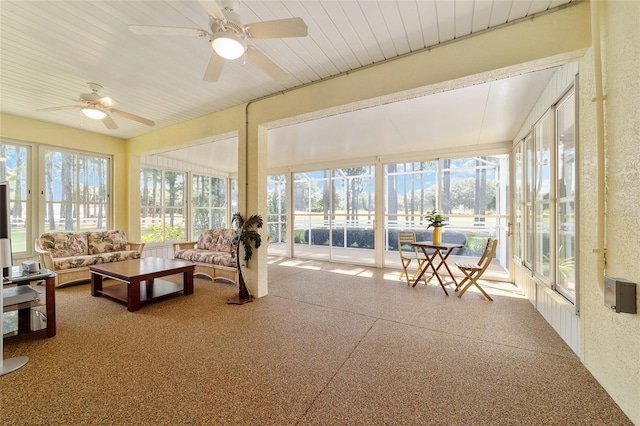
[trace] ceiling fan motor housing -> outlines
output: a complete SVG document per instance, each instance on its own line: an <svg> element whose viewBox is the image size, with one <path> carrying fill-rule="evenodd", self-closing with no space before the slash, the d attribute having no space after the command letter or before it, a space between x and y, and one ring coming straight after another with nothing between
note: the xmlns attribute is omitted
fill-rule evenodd
<svg viewBox="0 0 640 426"><path fill-rule="evenodd" d="M90 93L84 93L80 94L80 100L84 102L93 102L97 101L100 97L100 96L97 92L94 92Z"/></svg>
<svg viewBox="0 0 640 426"><path fill-rule="evenodd" d="M210 25L212 33L232 31L242 37L244 37L245 33L244 26L238 14L234 12L226 9L222 11L226 19L226 22L222 22L212 17L211 20Z"/></svg>

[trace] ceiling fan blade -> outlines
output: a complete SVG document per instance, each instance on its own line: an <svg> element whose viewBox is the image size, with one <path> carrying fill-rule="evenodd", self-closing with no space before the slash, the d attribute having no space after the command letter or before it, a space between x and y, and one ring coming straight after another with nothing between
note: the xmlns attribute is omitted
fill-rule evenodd
<svg viewBox="0 0 640 426"><path fill-rule="evenodd" d="M225 61L224 59L214 52L213 51L206 70L204 74L203 79L205 81L213 82L218 80L221 74Z"/></svg>
<svg viewBox="0 0 640 426"><path fill-rule="evenodd" d="M194 28L173 27L159 26L130 25L129 30L135 34L144 35L159 35L180 36L203 37L209 37L210 33L202 29Z"/></svg>
<svg viewBox="0 0 640 426"><path fill-rule="evenodd" d="M70 105L68 106L51 107L49 108L37 109L37 111L41 111L44 112L60 110L75 109L79 109L83 107L84 106L74 105Z"/></svg>
<svg viewBox="0 0 640 426"><path fill-rule="evenodd" d="M286 83L290 80L291 76L263 53L252 46L248 46L246 53L247 57L276 81L282 84Z"/></svg>
<svg viewBox="0 0 640 426"><path fill-rule="evenodd" d="M120 110L112 108L110 108L109 111L116 114L120 116L131 120L136 121L151 127L155 126L155 122L154 122L150 120L130 113ZM106 118L102 120L106 120Z"/></svg>
<svg viewBox="0 0 640 426"><path fill-rule="evenodd" d="M120 128L118 126L112 118L107 114L102 120L101 118L102 123L104 124L106 128L111 129L116 129Z"/></svg>
<svg viewBox="0 0 640 426"><path fill-rule="evenodd" d="M211 0L200 0L199 2L204 9L212 16L217 19L225 23L226 23L226 18L218 5L215 1Z"/></svg>
<svg viewBox="0 0 640 426"><path fill-rule="evenodd" d="M306 37L308 34L308 27L302 18L288 18L286 19L274 20L247 24L246 27L248 30L251 37L257 39L275 38L296 37Z"/></svg>

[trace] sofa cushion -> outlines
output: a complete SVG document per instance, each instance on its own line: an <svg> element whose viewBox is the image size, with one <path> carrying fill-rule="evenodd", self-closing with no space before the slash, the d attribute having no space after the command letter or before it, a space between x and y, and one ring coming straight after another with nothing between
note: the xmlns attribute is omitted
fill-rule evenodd
<svg viewBox="0 0 640 426"><path fill-rule="evenodd" d="M237 267L237 263L236 258L235 256L229 253L225 253L217 252L217 253L213 260L214 264L222 266L232 267L236 268Z"/></svg>
<svg viewBox="0 0 640 426"><path fill-rule="evenodd" d="M87 236L85 232L74 233L72 232L54 232L50 233L45 233L40 236L39 240L41 248L49 251L54 258L63 257L87 255L88 251Z"/></svg>
<svg viewBox="0 0 640 426"><path fill-rule="evenodd" d="M54 265L56 270L63 270L83 267L87 267L92 265L108 263L132 259L136 259L141 257L139 252L135 251L121 251L119 252L105 253L93 255L83 255L66 257L54 258Z"/></svg>
<svg viewBox="0 0 640 426"><path fill-rule="evenodd" d="M236 233L234 229L225 228L220 230L219 238L217 243L217 247L216 251L220 252L229 253L236 250L233 244L233 240Z"/></svg>
<svg viewBox="0 0 640 426"><path fill-rule="evenodd" d="M184 260L191 261L193 256L195 252L201 251L198 249L193 248L189 249L184 249L175 251L174 256L175 259L179 259Z"/></svg>
<svg viewBox="0 0 640 426"><path fill-rule="evenodd" d="M96 254L118 252L127 250L127 246L126 235L124 231L114 230L109 230L107 231L103 231L87 232L88 254Z"/></svg>
<svg viewBox="0 0 640 426"><path fill-rule="evenodd" d="M213 229L208 229L203 231L200 235L198 239L196 247L202 250L216 250L217 245L221 229L219 228L215 228Z"/></svg>
<svg viewBox="0 0 640 426"><path fill-rule="evenodd" d="M237 266L234 256L230 253L210 251L208 250L195 250L192 254L191 261L201 263L224 266L235 267Z"/></svg>

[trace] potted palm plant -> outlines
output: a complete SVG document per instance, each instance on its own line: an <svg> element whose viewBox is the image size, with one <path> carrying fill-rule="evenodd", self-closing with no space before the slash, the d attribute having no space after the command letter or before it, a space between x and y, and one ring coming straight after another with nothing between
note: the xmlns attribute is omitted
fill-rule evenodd
<svg viewBox="0 0 640 426"><path fill-rule="evenodd" d="M432 227L434 228L433 232L433 236L432 240L435 245L438 245L442 243L442 231L441 233L442 228L445 224L444 221L444 217L438 213L436 209L431 210L433 211L428 212L425 218L429 223L427 229Z"/></svg>
<svg viewBox="0 0 640 426"><path fill-rule="evenodd" d="M236 249L236 256L238 272L239 292L238 297L228 299L229 304L241 304L251 302L254 296L250 295L243 277L240 258L240 245L244 251L244 261L247 262L253 257L253 249L258 249L261 244L261 235L255 230L263 227L263 218L259 215L252 215L246 220L240 213L236 212L233 216L232 222L236 228L236 233L234 237L234 242Z"/></svg>

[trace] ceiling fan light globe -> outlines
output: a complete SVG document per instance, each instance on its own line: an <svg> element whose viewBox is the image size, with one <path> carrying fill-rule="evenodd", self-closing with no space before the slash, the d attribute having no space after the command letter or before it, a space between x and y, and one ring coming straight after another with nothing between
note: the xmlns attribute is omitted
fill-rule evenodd
<svg viewBox="0 0 640 426"><path fill-rule="evenodd" d="M220 56L226 59L231 60L237 59L244 54L246 49L244 43L237 35L230 33L219 33L213 35L210 42L215 52Z"/></svg>
<svg viewBox="0 0 640 426"><path fill-rule="evenodd" d="M91 108L82 108L81 110L84 115L88 117L93 119L100 120L106 117L107 114L103 111L97 109Z"/></svg>

